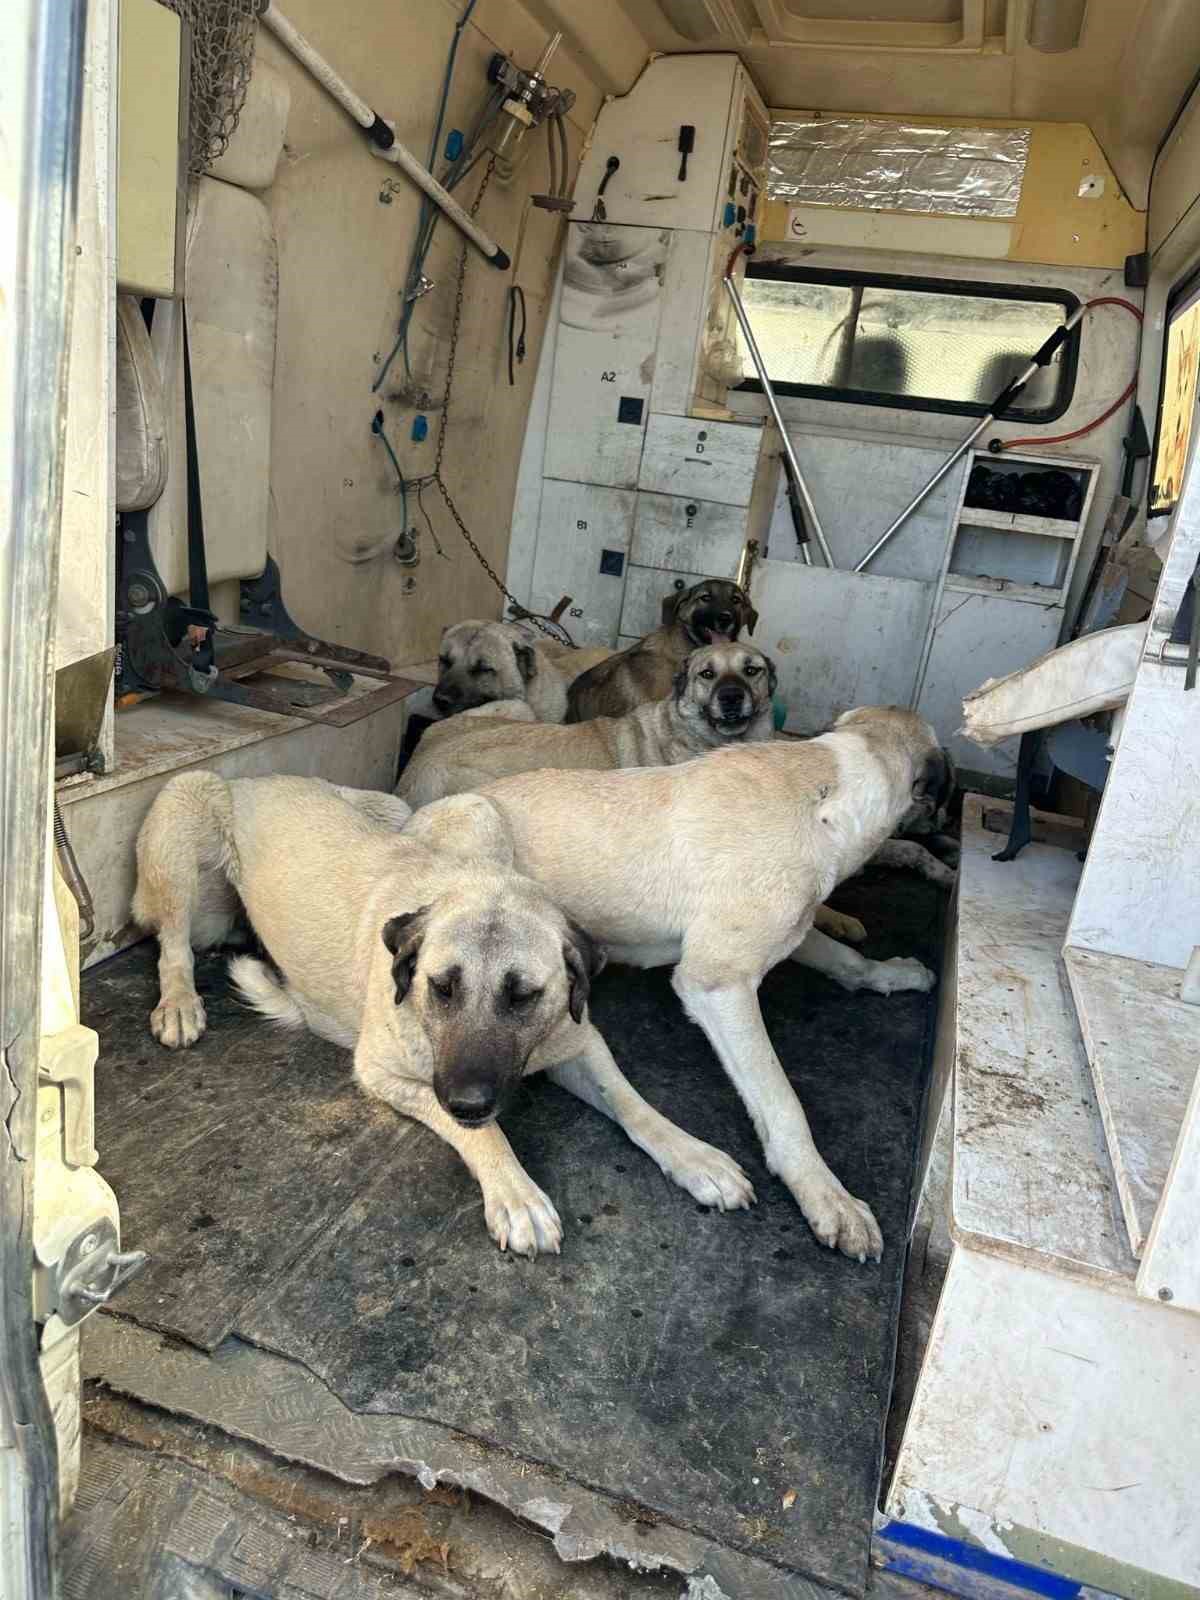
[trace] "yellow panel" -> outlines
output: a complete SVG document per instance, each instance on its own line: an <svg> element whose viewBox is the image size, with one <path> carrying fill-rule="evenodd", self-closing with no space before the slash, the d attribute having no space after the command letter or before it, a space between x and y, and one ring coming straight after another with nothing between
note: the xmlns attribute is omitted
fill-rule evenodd
<svg viewBox="0 0 1200 1600"><path fill-rule="evenodd" d="M913 246L913 214L814 207L802 207L810 244L845 244L849 219L860 219L861 241L873 247L988 258L1004 256L1013 261L1095 268L1120 268L1127 257L1146 248L1146 214L1132 208L1089 129L1081 123L1030 122L1019 119L893 118L917 124L984 127L1015 126L1031 128L1030 150L1016 218L1003 224L1011 234L1006 250L997 251L996 221L958 218L952 231L937 217L923 219L929 227L919 246ZM776 199L764 205L757 238L764 244L796 239L789 229L791 205ZM814 219L821 213L829 215L828 238ZM789 113L774 111L774 120L786 120ZM890 217L894 232L880 225Z"/></svg>
<svg viewBox="0 0 1200 1600"><path fill-rule="evenodd" d="M180 220L180 87L181 19L154 0L121 0L117 229L117 277L122 289L171 298L183 287L177 283L177 243Z"/></svg>

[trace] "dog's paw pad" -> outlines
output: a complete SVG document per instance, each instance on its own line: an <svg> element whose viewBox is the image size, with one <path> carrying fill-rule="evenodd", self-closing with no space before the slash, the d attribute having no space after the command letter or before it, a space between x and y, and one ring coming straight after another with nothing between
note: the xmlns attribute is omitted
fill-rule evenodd
<svg viewBox="0 0 1200 1600"><path fill-rule="evenodd" d="M561 1253L562 1225L556 1209L545 1194L529 1179L523 1184L504 1185L501 1190L485 1198L485 1214L488 1230L501 1250L533 1259L539 1253Z"/></svg>
<svg viewBox="0 0 1200 1600"><path fill-rule="evenodd" d="M685 1142L666 1153L662 1164L665 1174L702 1204L723 1211L745 1208L755 1203L756 1195L750 1180L737 1163L722 1151L701 1141L685 1135Z"/></svg>
<svg viewBox="0 0 1200 1600"><path fill-rule="evenodd" d="M199 1039L206 1029L206 1015L203 1003L197 994L179 1001L161 1001L150 1015L150 1029L153 1036L164 1048L175 1049L190 1047Z"/></svg>

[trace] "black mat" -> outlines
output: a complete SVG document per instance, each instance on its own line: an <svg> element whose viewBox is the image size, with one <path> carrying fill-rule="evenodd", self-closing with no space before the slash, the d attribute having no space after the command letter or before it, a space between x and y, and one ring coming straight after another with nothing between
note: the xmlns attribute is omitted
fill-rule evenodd
<svg viewBox="0 0 1200 1600"><path fill-rule="evenodd" d="M699 1030L684 1019L665 974L611 969L594 988L593 1014L632 1080L670 1118L735 1155L753 1176L760 1202L750 1213L711 1215L667 1181L613 1126L551 1085L534 1081L504 1125L521 1160L554 1201L565 1224L563 1255L531 1263L500 1255L485 1234L479 1196L449 1147L355 1097L345 1055L317 1041L274 1035L229 999L217 964L203 965L212 1031L185 1059L165 1056L144 1031L153 992L152 953L142 948L88 976L84 1009L104 1040L98 1083L102 1167L122 1199L124 1238L156 1253L153 1275L123 1295L119 1312L204 1344L228 1330L305 1363L354 1409L427 1417L553 1466L580 1482L855 1594L863 1589L891 1374L913 1156L931 1032L933 997L853 995L790 963L769 976L760 992L766 1024L807 1108L819 1147L846 1185L872 1204L886 1237L883 1264L859 1266L818 1247L786 1190L766 1173L749 1123ZM941 902L925 882L875 872L843 889L836 903L862 916L873 933L868 954L937 956Z"/></svg>

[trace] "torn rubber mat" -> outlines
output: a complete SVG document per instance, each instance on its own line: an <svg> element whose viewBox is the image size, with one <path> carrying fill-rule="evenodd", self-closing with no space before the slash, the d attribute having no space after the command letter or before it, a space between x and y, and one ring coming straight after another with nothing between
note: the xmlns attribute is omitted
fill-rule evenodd
<svg viewBox="0 0 1200 1600"><path fill-rule="evenodd" d="M862 1266L819 1247L786 1189L766 1172L749 1120L699 1030L685 1019L665 973L612 968L593 987L592 1014L631 1080L666 1116L739 1159L755 1183L759 1204L746 1213L711 1214L670 1182L613 1125L550 1083L531 1080L503 1124L518 1156L564 1219L563 1255L529 1262L500 1254L486 1234L478 1190L448 1146L356 1094L345 1053L308 1036L280 1035L247 1015L226 988L219 962L202 962L211 1032L185 1056L166 1056L145 1031L154 994L153 953L143 946L85 977L87 1018L103 1035L97 1095L116 1137L99 1137L101 1167L121 1198L126 1246L152 1249L159 1296L179 1260L188 1294L147 1306L135 1283L117 1304L119 1314L193 1338L195 1326L219 1327L305 1364L354 1410L427 1418L539 1462L648 1513L853 1593L863 1592L891 1380L913 1165L932 1031L934 996L848 994L814 972L785 962L759 992L767 1028L807 1110L819 1148L841 1181L873 1206L885 1238L884 1262ZM915 955L934 965L940 942L940 895L930 884L897 873L872 872L842 889L836 902L868 923L870 956ZM139 1212L153 1219L153 1238L140 1231ZM181 1126L194 1095L192 1136Z"/></svg>

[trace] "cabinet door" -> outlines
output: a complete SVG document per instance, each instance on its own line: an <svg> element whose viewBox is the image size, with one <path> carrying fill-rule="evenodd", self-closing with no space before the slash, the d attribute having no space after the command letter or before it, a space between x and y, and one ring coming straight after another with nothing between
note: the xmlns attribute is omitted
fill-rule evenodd
<svg viewBox="0 0 1200 1600"><path fill-rule="evenodd" d="M642 489L743 507L749 505L757 468L762 429L758 424L725 423L655 413L648 423L638 485Z"/></svg>
<svg viewBox="0 0 1200 1600"><path fill-rule="evenodd" d="M747 514L745 507L650 493L638 493L630 560L637 565L730 578L735 576L746 538Z"/></svg>
<svg viewBox="0 0 1200 1600"><path fill-rule="evenodd" d="M544 475L550 478L622 488L635 488L649 406L671 233L660 229L572 222L568 228L553 379L544 457Z"/></svg>
<svg viewBox="0 0 1200 1600"><path fill-rule="evenodd" d="M662 625L662 602L666 597L700 582L706 574L630 565L620 619L620 635L627 638L642 638Z"/></svg>
<svg viewBox="0 0 1200 1600"><path fill-rule="evenodd" d="M563 620L578 644L616 645L633 523L635 494L631 491L549 480L544 483L539 520L538 539L529 604L532 610L547 614L565 594L573 600Z"/></svg>

